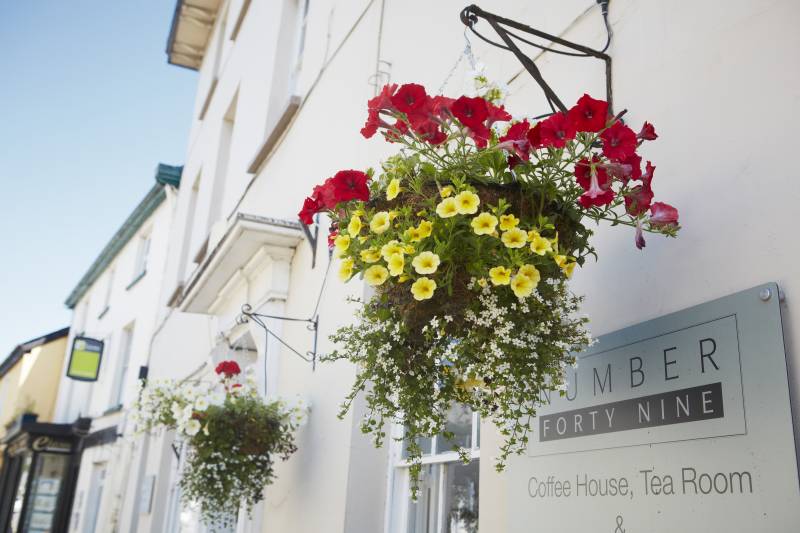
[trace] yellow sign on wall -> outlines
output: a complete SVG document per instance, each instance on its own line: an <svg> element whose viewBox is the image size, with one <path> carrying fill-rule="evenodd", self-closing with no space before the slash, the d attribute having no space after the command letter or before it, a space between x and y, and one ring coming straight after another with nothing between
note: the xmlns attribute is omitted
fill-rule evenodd
<svg viewBox="0 0 800 533"><path fill-rule="evenodd" d="M86 381L97 381L104 345L103 341L98 340L86 337L75 337L72 347L67 373L67 377L77 380Z"/></svg>

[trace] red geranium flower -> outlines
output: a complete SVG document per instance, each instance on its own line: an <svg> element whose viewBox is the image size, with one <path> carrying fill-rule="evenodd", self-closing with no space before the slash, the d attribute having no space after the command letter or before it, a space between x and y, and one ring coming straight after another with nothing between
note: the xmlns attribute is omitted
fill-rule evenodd
<svg viewBox="0 0 800 533"><path fill-rule="evenodd" d="M487 103L483 98L477 97L469 98L471 97L461 96L452 103L451 111L456 118L463 124L473 130L483 125L488 116L488 110Z"/></svg>
<svg viewBox="0 0 800 533"><path fill-rule="evenodd" d="M222 361L216 366L215 371L218 375L224 375L228 378L240 374L241 370L237 362L232 360Z"/></svg>
<svg viewBox="0 0 800 533"><path fill-rule="evenodd" d="M308 196L304 201L303 207L298 214L298 216L302 223L310 226L313 222L313 216L321 210L321 206L317 202L316 200Z"/></svg>
<svg viewBox="0 0 800 533"><path fill-rule="evenodd" d="M614 192L610 187L611 181L605 169L599 164L600 160L597 156L593 156L591 163L588 159L581 159L575 166L575 172L576 180L581 187L586 191L579 199L579 204L585 208L607 205L613 201L614 196Z"/></svg>
<svg viewBox="0 0 800 533"><path fill-rule="evenodd" d="M529 124L527 120L522 120L524 121L513 124L508 130L505 135L499 139L499 143L510 143L512 155L525 160L529 160L529 143L527 135L529 131Z"/></svg>
<svg viewBox="0 0 800 533"><path fill-rule="evenodd" d="M627 126L618 121L604 131L600 136L603 142L603 154L610 159L617 161L624 160L634 154L637 146L636 134Z"/></svg>
<svg viewBox="0 0 800 533"><path fill-rule="evenodd" d="M648 122L645 122L641 130L637 136L640 139L649 141L657 139L658 137L652 124Z"/></svg>
<svg viewBox="0 0 800 533"><path fill-rule="evenodd" d="M678 210L668 204L660 202L656 202L652 204L650 211L651 213L649 221L652 226L658 228L673 226L677 226L679 215Z"/></svg>
<svg viewBox="0 0 800 533"><path fill-rule="evenodd" d="M565 146L567 141L574 139L576 134L575 123L564 113L560 112L552 115L545 120L539 123L541 142L544 146L561 148Z"/></svg>
<svg viewBox="0 0 800 533"><path fill-rule="evenodd" d="M423 86L418 84L411 83L402 85L398 91L390 97L392 104L400 111L407 114L412 113L424 106L429 98Z"/></svg>
<svg viewBox="0 0 800 533"><path fill-rule="evenodd" d="M356 170L343 170L336 173L331 180L337 204L343 202L355 199L363 201L369 200L369 191L368 186L369 176L363 172Z"/></svg>
<svg viewBox="0 0 800 533"><path fill-rule="evenodd" d="M577 130L583 132L597 132L601 130L605 127L608 116L608 103L604 101L591 98L588 94L584 94L577 102L575 106L568 111L569 117L575 125Z"/></svg>

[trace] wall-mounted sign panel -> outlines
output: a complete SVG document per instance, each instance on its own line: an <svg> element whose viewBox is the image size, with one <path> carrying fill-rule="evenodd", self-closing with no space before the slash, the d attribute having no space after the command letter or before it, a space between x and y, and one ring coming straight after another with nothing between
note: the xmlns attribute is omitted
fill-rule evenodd
<svg viewBox="0 0 800 533"><path fill-rule="evenodd" d="M86 381L97 381L103 352L104 343L102 341L86 337L79 336L74 338L67 371L67 377L77 380Z"/></svg>
<svg viewBox="0 0 800 533"><path fill-rule="evenodd" d="M800 531L800 489L777 285L768 284L600 337L597 344L579 356L577 368L569 371L566 395L555 392L545 396L526 456L513 459L508 466L508 529L515 533L545 530L568 532L705 532Z"/></svg>

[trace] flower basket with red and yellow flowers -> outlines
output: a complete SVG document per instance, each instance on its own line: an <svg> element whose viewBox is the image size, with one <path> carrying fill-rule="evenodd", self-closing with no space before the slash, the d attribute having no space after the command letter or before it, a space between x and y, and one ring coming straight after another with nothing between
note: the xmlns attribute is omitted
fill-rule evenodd
<svg viewBox="0 0 800 533"><path fill-rule="evenodd" d="M358 324L342 328L332 336L338 347L327 360L347 359L359 366L357 379L342 408L344 414L357 394L364 392L369 410L361 425L381 445L386 422L404 424L406 452L415 486L421 459L420 439L446 432L447 413L454 402L464 404L496 424L505 440L496 466L502 468L509 454L524 451L542 389L564 389L563 369L575 362L573 355L591 342L585 319L578 316L580 299L569 292L566 282L594 251L589 242L592 232L586 223L603 220L633 229L636 247L644 247L644 231L674 236L678 230L678 213L673 207L653 200L654 167L648 160L643 169L638 147L658 136L648 122L637 134L618 118L609 116L607 103L584 95L567 113L556 113L539 122L512 119L508 112L492 98L429 96L420 84L388 85L368 103L368 120L361 132L367 139L379 131L387 142L398 144L400 152L383 163L380 172L342 170L314 189L298 216L308 225L317 212L327 212L333 221L330 241L339 258L338 274L344 282L357 275L375 289L374 296L360 306Z"/></svg>

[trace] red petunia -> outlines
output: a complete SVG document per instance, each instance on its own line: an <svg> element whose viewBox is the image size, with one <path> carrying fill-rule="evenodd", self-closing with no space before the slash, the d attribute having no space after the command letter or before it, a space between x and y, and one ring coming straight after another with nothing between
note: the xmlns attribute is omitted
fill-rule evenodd
<svg viewBox="0 0 800 533"><path fill-rule="evenodd" d="M564 113L560 112L552 115L545 120L539 123L540 131L541 144L547 147L563 148L568 141L574 139L577 131L574 122Z"/></svg>
<svg viewBox="0 0 800 533"><path fill-rule="evenodd" d="M425 105L429 98L423 86L418 84L411 83L402 85L396 93L391 96L391 103L400 111L407 114L413 113L421 108Z"/></svg>
<svg viewBox="0 0 800 533"><path fill-rule="evenodd" d="M378 95L368 101L368 110L382 110L386 109L389 110L393 109L392 97L395 93L397 89L397 84L386 84Z"/></svg>
<svg viewBox="0 0 800 533"><path fill-rule="evenodd" d="M594 99L585 93L577 102L575 106L568 111L569 116L578 131L583 132L597 132L601 130L605 127L608 117L608 103L604 101Z"/></svg>
<svg viewBox="0 0 800 533"><path fill-rule="evenodd" d="M490 137L490 130L483 123L479 123L469 127L469 133L471 137L475 143L477 147L481 148L485 148L487 144Z"/></svg>
<svg viewBox="0 0 800 533"><path fill-rule="evenodd" d="M479 129L479 126L484 126L484 123L487 118L489 113L487 103L483 98L477 97L471 97L461 96L452 103L451 111L456 118L464 125L473 129Z"/></svg>
<svg viewBox="0 0 800 533"><path fill-rule="evenodd" d="M364 201L369 200L369 190L368 186L369 176L362 171L354 170L343 170L336 173L331 180L334 192L336 203L345 202L354 199Z"/></svg>
<svg viewBox="0 0 800 533"><path fill-rule="evenodd" d="M678 210L668 204L660 202L654 202L650 208L650 224L654 227L659 228L673 226L677 226L679 215Z"/></svg>
<svg viewBox="0 0 800 533"><path fill-rule="evenodd" d="M603 206L612 202L614 197L614 191L610 188L611 182L610 177L602 165L599 164L600 160L597 156L593 156L591 162L587 159L581 159L575 166L575 172L576 180L585 192L579 199L579 204L585 208L596 206Z"/></svg>
<svg viewBox="0 0 800 533"><path fill-rule="evenodd" d="M371 138L377 131L381 123L378 109L369 109L367 121L360 131L363 137L367 138Z"/></svg>
<svg viewBox="0 0 800 533"><path fill-rule="evenodd" d="M439 128L439 124L429 117L423 118L416 117L412 122L412 127L415 133L416 133L426 141L434 146L442 143L447 139L447 135Z"/></svg>
<svg viewBox="0 0 800 533"><path fill-rule="evenodd" d="M326 209L333 209L338 202L333 184L332 178L328 178L323 184L315 186L312 192L312 198L316 201L319 206L319 210Z"/></svg>
<svg viewBox="0 0 800 533"><path fill-rule="evenodd" d="M298 214L298 216L302 223L310 226L313 222L313 216L318 213L321 209L321 207L317 201L311 197L307 197L304 201L303 207Z"/></svg>
<svg viewBox="0 0 800 533"><path fill-rule="evenodd" d="M527 161L530 157L529 152L529 143L527 135L529 131L529 124L527 120L523 120L512 125L508 130L505 135L499 139L499 143L508 143L511 149L512 155Z"/></svg>
<svg viewBox="0 0 800 533"><path fill-rule="evenodd" d="M653 197L653 193L649 186L639 185L631 190L624 198L626 210L632 216L637 217L645 213L650 208Z"/></svg>
<svg viewBox="0 0 800 533"><path fill-rule="evenodd" d="M642 183L650 189L656 166L652 165L650 161L647 161L645 171L641 176Z"/></svg>
<svg viewBox="0 0 800 533"><path fill-rule="evenodd" d="M617 161L624 160L634 154L637 146L636 134L627 126L618 121L604 131L600 136L603 142L603 154L610 159Z"/></svg>
<svg viewBox="0 0 800 533"><path fill-rule="evenodd" d="M448 119L452 113L451 109L455 99L444 96L438 95L431 98L430 103L430 113L434 116L443 119Z"/></svg>
<svg viewBox="0 0 800 533"><path fill-rule="evenodd" d="M529 145L531 149L539 148L543 146L541 136L541 129L540 127L541 123L537 123L534 127L529 130L526 135Z"/></svg>
<svg viewBox="0 0 800 533"><path fill-rule="evenodd" d="M222 361L216 366L215 371L218 375L224 375L228 378L237 375L241 373L241 369L237 362L232 360Z"/></svg>
<svg viewBox="0 0 800 533"><path fill-rule="evenodd" d="M651 141L657 139L658 137L652 124L648 122L645 122L642 127L642 128L637 136L639 139L644 140Z"/></svg>
<svg viewBox="0 0 800 533"><path fill-rule="evenodd" d="M490 102L486 102L487 110L487 126L491 126L494 122L508 121L512 118L510 114L505 110L503 106L496 106Z"/></svg>

